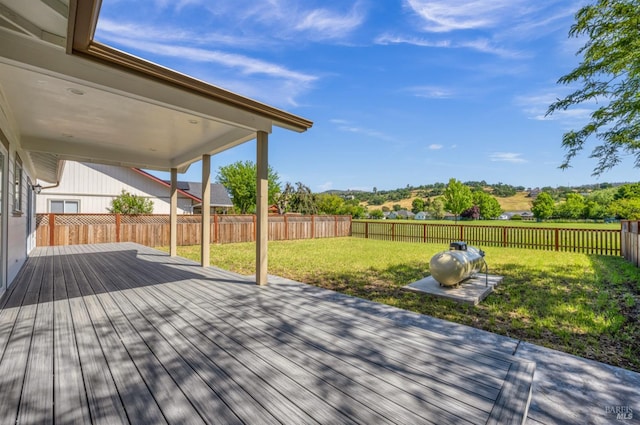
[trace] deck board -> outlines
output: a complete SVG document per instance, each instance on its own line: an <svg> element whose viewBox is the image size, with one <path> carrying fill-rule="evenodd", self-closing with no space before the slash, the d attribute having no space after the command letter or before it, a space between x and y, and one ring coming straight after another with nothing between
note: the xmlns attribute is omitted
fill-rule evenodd
<svg viewBox="0 0 640 425"><path fill-rule="evenodd" d="M319 290L288 290L282 287L257 287L251 278L213 268L202 269L192 262L138 245L127 243L35 249L16 281L0 302L0 423L25 422L114 424L197 423L398 423L523 423L528 408L535 365L498 352L482 350L428 329L411 326L353 306L336 296L317 296Z"/></svg>
<svg viewBox="0 0 640 425"><path fill-rule="evenodd" d="M91 422L81 368L69 299L71 293L68 289L69 283L73 278L73 274L66 258L61 255L54 255L54 265L56 272L54 276L54 398L54 417L55 423L73 424L81 425ZM53 252L59 252L58 248Z"/></svg>

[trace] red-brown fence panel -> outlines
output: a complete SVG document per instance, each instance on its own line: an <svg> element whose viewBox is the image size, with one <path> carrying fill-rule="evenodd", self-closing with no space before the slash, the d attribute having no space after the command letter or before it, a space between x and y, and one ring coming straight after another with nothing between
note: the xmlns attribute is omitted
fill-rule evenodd
<svg viewBox="0 0 640 425"><path fill-rule="evenodd" d="M167 246L170 242L170 224L169 215L138 215L132 216L113 214L37 214L36 219L36 242L38 246L45 246L104 243L111 242L133 242L149 246ZM269 220L269 240L279 240L342 237L351 235L351 216L313 216L291 215L270 215ZM256 222L256 215L212 215L210 225L210 239L212 243L255 242ZM178 215L177 220L177 245L199 245L201 238L201 217L197 215Z"/></svg>

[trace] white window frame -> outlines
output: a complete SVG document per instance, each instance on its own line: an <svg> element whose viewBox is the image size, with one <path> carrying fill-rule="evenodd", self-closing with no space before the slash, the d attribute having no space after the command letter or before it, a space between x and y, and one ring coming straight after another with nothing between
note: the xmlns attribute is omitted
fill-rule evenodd
<svg viewBox="0 0 640 425"><path fill-rule="evenodd" d="M67 203L75 203L77 206L77 212L75 213L80 213L81 209L81 201L78 199L49 199L48 202L48 209L49 213L52 213L52 209L51 206L52 202L62 202L63 204L63 212L61 213L53 213L56 214L66 214L66 207Z"/></svg>
<svg viewBox="0 0 640 425"><path fill-rule="evenodd" d="M23 215L23 200L24 178L24 172L22 162L20 158L16 152L14 160L13 185L13 215Z"/></svg>

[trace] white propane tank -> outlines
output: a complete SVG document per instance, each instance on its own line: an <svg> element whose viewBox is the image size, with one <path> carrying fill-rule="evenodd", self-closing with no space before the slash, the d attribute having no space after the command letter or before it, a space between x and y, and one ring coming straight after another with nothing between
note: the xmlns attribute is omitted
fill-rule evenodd
<svg viewBox="0 0 640 425"><path fill-rule="evenodd" d="M437 253L430 259L430 272L433 278L439 283L444 286L454 286L466 279L481 271L486 264L483 251L477 248L471 246L467 246L465 242L453 242L450 250Z"/></svg>

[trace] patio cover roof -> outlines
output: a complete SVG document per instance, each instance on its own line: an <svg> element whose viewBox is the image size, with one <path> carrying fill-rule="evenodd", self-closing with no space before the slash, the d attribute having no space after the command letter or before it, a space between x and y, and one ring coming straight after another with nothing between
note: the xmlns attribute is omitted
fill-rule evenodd
<svg viewBox="0 0 640 425"><path fill-rule="evenodd" d="M201 159L203 154L214 154L255 138L258 131L270 133L273 125L302 133L312 126L311 121L211 85L95 42L93 36L100 8L100 0L0 0L0 96L4 97L9 109L4 111L12 131L19 138L20 150L36 173L35 177L50 182L58 181L61 160L74 160L160 170L175 168L184 173L190 164Z"/></svg>

